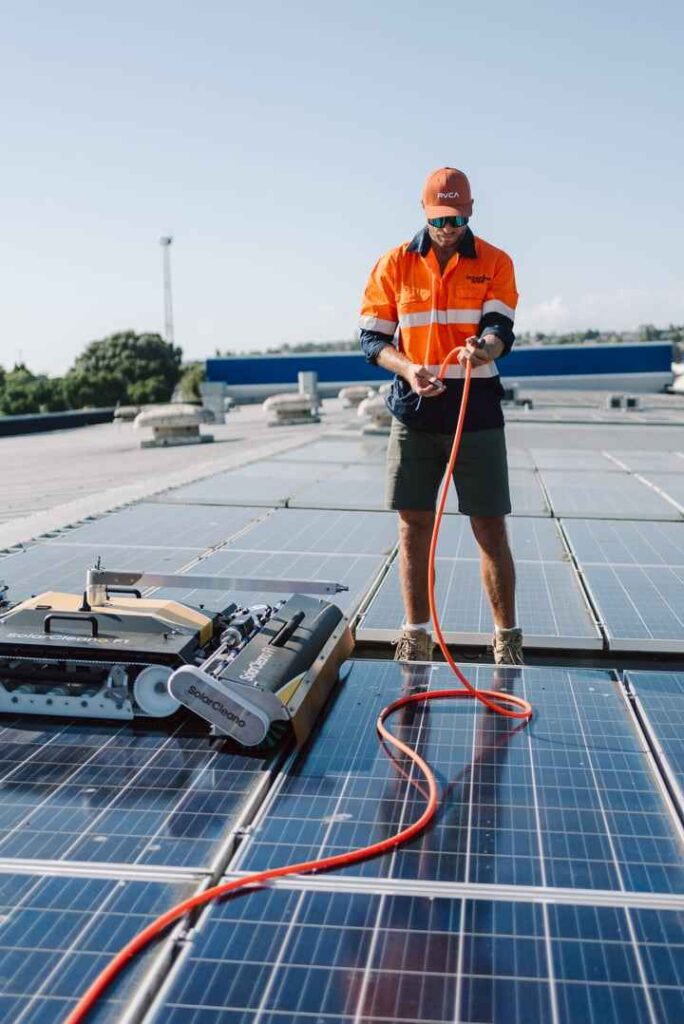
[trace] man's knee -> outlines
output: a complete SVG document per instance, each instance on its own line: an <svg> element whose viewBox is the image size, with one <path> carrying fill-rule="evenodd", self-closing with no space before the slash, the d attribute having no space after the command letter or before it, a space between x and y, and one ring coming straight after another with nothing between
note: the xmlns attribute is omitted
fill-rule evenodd
<svg viewBox="0 0 684 1024"><path fill-rule="evenodd" d="M505 517L470 517L471 527L476 540L481 550L492 557L496 557L508 552L509 548Z"/></svg>
<svg viewBox="0 0 684 1024"><path fill-rule="evenodd" d="M399 529L400 535L427 533L431 533L434 523L434 514L432 511L420 510L402 510L398 512L399 520Z"/></svg>

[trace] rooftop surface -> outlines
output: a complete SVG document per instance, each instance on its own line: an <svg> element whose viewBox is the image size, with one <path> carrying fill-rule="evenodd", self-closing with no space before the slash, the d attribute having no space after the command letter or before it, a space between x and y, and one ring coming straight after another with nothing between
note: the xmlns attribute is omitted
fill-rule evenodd
<svg viewBox="0 0 684 1024"><path fill-rule="evenodd" d="M135 963L91 1017L97 1022L160 1024L336 1024L343 1021L496 1024L564 1024L570 1022L673 1024L684 1018L684 411L664 396L643 396L639 412L609 412L600 393L533 393L534 410L510 410L507 430L514 510L508 524L518 572L518 603L530 664L520 669L494 669L487 647L492 629L468 524L451 504L441 537L436 580L447 637L476 686L512 689L533 702L535 718L523 729L468 702L438 703L396 717L393 728L438 770L442 808L426 834L392 854L336 873L292 878L208 908L195 920L185 920ZM211 883L261 868L351 849L391 834L420 815L425 800L410 771L385 756L372 728L380 707L417 685L440 690L453 682L443 662L408 667L392 662L391 641L400 625L395 516L382 509L384 437L361 435L355 412L330 401L319 425L269 429L258 406L232 411L213 445L141 451L138 436L127 423L0 440L5 499L0 528L0 573L14 602L46 589L81 590L86 569L99 554L107 568L336 579L350 586L341 599L357 636L357 650L341 672L341 684L306 750L265 759L234 755L192 716L132 723L3 717L0 732L0 1012L15 1024L57 1024L112 955L159 912ZM222 604L235 595L187 590L179 600Z"/></svg>

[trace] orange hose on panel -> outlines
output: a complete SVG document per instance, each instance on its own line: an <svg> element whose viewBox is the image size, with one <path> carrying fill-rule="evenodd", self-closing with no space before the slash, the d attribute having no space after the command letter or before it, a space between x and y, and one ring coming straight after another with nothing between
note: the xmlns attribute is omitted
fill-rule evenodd
<svg viewBox="0 0 684 1024"><path fill-rule="evenodd" d="M373 844L345 853L256 872L213 887L177 904L155 920L130 941L111 961L90 986L66 1019L65 1024L82 1024L99 999L131 960L171 925L190 912L216 899L248 887L258 886L271 879L341 868L385 853L407 842L421 833L434 817L438 803L437 782L431 769L416 751L392 734L383 723L395 711L409 704L445 699L476 698L492 712L508 717L528 720L532 714L531 704L519 697L501 692L476 689L455 664L444 639L435 604L435 561L438 537L450 480L459 450L469 393L471 369L469 363L466 367L464 387L459 417L448 467L438 505L429 556L429 591L430 609L438 642L447 663L465 688L413 693L398 699L382 709L375 725L381 738L408 757L423 775L427 784L426 808L417 820L394 835ZM442 379L449 361L457 350L455 348L442 363L439 375Z"/></svg>

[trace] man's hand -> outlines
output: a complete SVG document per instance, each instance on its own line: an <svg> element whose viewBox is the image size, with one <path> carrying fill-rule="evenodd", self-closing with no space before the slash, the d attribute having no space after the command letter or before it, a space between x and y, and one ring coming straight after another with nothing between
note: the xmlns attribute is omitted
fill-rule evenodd
<svg viewBox="0 0 684 1024"><path fill-rule="evenodd" d="M444 391L444 384L437 378L433 376L425 366L411 363L403 370L403 376L409 384L414 392L423 397L436 397Z"/></svg>
<svg viewBox="0 0 684 1024"><path fill-rule="evenodd" d="M487 364L500 357L504 349L504 345L496 335L490 334L482 337L483 345L478 345L478 338L474 336L469 337L464 348L458 352L458 361L464 367L469 362L473 369Z"/></svg>

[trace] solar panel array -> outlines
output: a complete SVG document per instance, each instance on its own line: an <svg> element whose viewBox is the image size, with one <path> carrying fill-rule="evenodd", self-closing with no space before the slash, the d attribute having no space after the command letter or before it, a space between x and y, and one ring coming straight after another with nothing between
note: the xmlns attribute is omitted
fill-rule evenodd
<svg viewBox="0 0 684 1024"><path fill-rule="evenodd" d="M509 452L514 512L508 525L517 565L519 612L528 647L569 651L565 668L467 669L476 685L510 688L532 700L536 716L526 729L483 711L472 702L433 702L396 715L392 726L438 770L442 807L429 832L391 855L331 874L295 879L207 908L196 927L188 919L130 969L93 1015L94 1022L125 1022L135 1005L144 1024L331 1024L338 1021L477 1022L637 1022L667 1024L684 1019L684 747L684 674L573 668L574 654L599 655L603 650L678 653L684 634L684 524L679 489L684 461L680 454L533 448ZM238 755L192 718L121 723L6 717L0 727L0 1011L12 1024L55 1024L123 941L172 903L220 878L317 854L344 851L390 834L419 815L425 802L411 768L385 756L370 728L381 706L404 691L452 686L446 667L355 660L343 670L344 681L310 745L302 753L265 759ZM108 568L329 579L349 584L338 603L358 622L357 638L383 643L397 635L403 615L398 579L396 514L384 512L384 439L347 434L309 440L267 460L223 473L65 530L0 559L0 572L13 601L45 589L82 590L86 569L99 554ZM452 494L439 543L438 598L449 640L485 646L493 628L480 583L477 546ZM188 590L165 595L214 609L235 599L255 604L281 595Z"/></svg>
<svg viewBox="0 0 684 1024"><path fill-rule="evenodd" d="M427 834L389 856L325 876L309 877L208 909L184 951L182 963L156 1008L154 1022L355 1020L460 1021L676 1021L684 1008L683 840L621 689L609 672L552 669L474 670L476 685L503 685L531 698L539 712L527 730L462 702L400 712L393 730L435 766L441 779L443 811ZM355 662L312 747L278 780L232 866L234 874L306 857L341 852L391 834L420 814L425 799L407 766L386 756L369 731L357 727L404 688L451 686L447 669L378 663Z"/></svg>

